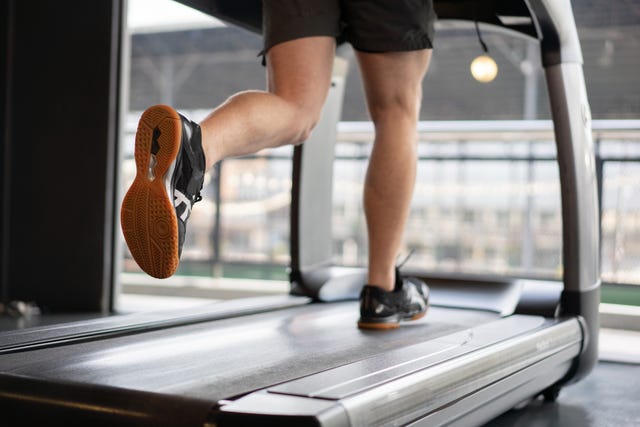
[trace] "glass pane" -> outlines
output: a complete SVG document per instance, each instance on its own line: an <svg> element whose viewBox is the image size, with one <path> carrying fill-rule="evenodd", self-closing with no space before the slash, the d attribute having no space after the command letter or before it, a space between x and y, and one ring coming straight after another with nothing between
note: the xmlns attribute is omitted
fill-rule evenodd
<svg viewBox="0 0 640 427"><path fill-rule="evenodd" d="M447 144L435 143L436 147L423 148L423 152L436 152L452 159L432 160L423 156L418 164L417 179L410 215L405 233L404 252L414 251L407 265L431 270L505 274L523 274L556 278L561 276L561 219L558 175L555 161L541 160L531 162L520 159L522 149L515 150L517 157L504 156L504 160L459 160L460 156L468 156L482 152L483 143L475 142L467 144L452 141ZM336 262L351 265L365 265L367 258L366 222L362 209L362 191L367 161L362 155L370 149L367 144L346 144L338 150L343 155L335 162L334 193L334 246ZM498 150L498 143L487 142L487 151L494 155ZM508 144L502 143L502 151L508 150Z"/></svg>
<svg viewBox="0 0 640 427"><path fill-rule="evenodd" d="M634 284L640 283L640 162L621 162L607 161L604 166L604 177L602 219L602 274L605 281Z"/></svg>
<svg viewBox="0 0 640 427"><path fill-rule="evenodd" d="M290 257L289 242L291 187L291 157L273 158L265 157L227 160L222 165L221 194L222 209L221 214L221 251L225 262L253 264L260 263L277 264L283 266L288 265Z"/></svg>

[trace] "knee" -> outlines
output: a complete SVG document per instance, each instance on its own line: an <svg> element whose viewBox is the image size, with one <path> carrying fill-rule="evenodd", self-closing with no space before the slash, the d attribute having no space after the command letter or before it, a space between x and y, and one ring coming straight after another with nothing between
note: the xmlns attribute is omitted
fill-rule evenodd
<svg viewBox="0 0 640 427"><path fill-rule="evenodd" d="M419 116L421 101L421 91L410 91L412 92L399 93L387 98L375 100L369 103L369 110L372 121L376 124L382 124L389 121L393 123L402 120L417 121Z"/></svg>
<svg viewBox="0 0 640 427"><path fill-rule="evenodd" d="M312 117L306 121L302 122L299 130L297 141L294 143L297 145L301 144L309 139L318 122L319 117Z"/></svg>
<svg viewBox="0 0 640 427"><path fill-rule="evenodd" d="M290 129L290 133L289 142L293 145L299 145L305 142L310 137L320 118L320 111L317 111L297 106L299 107L295 107L295 112L292 116L289 129Z"/></svg>

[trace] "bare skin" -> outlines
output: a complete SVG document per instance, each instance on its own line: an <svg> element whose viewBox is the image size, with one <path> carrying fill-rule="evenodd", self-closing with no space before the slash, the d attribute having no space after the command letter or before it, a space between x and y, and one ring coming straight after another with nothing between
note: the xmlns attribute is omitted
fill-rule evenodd
<svg viewBox="0 0 640 427"><path fill-rule="evenodd" d="M412 198L416 172L417 152L417 125L421 100L421 83L429 65L431 50L376 54L357 52L370 114L375 126L375 141L366 176L364 192L364 208L367 221L369 252L368 282L389 291L393 289L395 280L395 262L400 248Z"/></svg>
<svg viewBox="0 0 640 427"><path fill-rule="evenodd" d="M416 165L416 127L421 98L421 82L427 69L431 55L430 50L392 53L357 53L370 115L375 125L376 135L365 183L364 203L369 235L369 266L368 283L389 290L393 290L395 261L399 251L413 193ZM309 37L278 44L267 52L268 91L247 91L234 95L207 116L201 123L207 170L224 158L254 153L260 150L290 144L296 145L305 141L318 120L330 86L335 46L335 39L328 37Z"/></svg>
<svg viewBox="0 0 640 427"><path fill-rule="evenodd" d="M335 47L335 39L328 37L308 37L279 44L270 49L267 56L268 91L252 91L242 92L233 96L207 116L200 124L202 131L207 169L224 158L255 153L260 150L290 144L299 144L308 138L309 134L318 120L330 86Z"/></svg>

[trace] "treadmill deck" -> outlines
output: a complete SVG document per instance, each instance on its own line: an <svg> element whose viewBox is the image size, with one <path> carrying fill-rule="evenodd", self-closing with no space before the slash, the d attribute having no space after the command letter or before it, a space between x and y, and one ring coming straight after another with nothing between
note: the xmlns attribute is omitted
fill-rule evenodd
<svg viewBox="0 0 640 427"><path fill-rule="evenodd" d="M388 351L432 339L497 319L494 313L432 307L427 316L421 320L404 324L399 329L390 331L366 331L357 329L358 306L354 301L325 304L313 304L253 315L195 324L75 344L3 355L0 359L2 373L42 379L48 381L63 381L177 395L215 402L367 358Z"/></svg>

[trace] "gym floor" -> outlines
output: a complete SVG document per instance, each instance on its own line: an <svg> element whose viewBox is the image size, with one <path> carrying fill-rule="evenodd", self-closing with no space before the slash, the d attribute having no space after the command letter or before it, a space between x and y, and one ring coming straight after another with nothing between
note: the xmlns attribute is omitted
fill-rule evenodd
<svg viewBox="0 0 640 427"><path fill-rule="evenodd" d="M619 363L600 361L592 373L581 381L575 384L565 387L555 403L546 403L541 400L537 400L520 409L513 409L485 425L487 427L499 427L503 426L516 427L602 427L610 426L621 427L640 426L640 406L637 401L640 396L640 364Z"/></svg>

